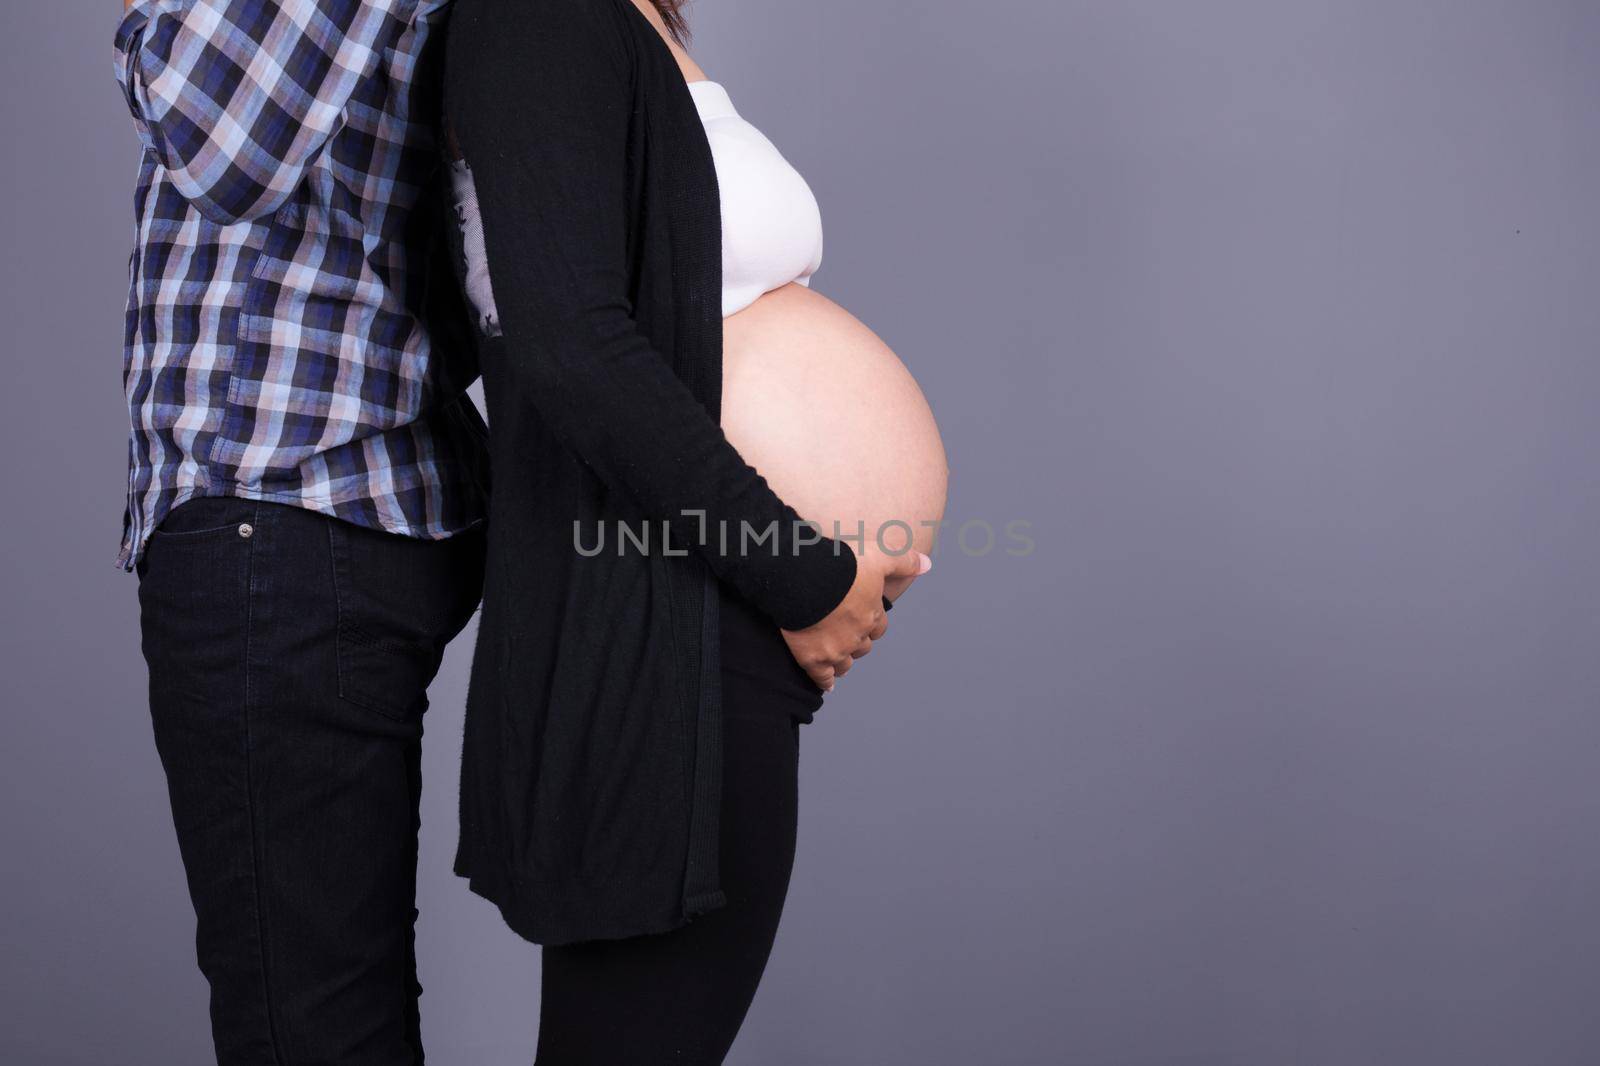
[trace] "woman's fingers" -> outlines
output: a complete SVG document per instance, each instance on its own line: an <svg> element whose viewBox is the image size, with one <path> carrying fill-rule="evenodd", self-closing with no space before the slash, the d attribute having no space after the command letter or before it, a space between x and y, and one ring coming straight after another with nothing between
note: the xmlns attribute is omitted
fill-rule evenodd
<svg viewBox="0 0 1600 1066"><path fill-rule="evenodd" d="M912 584L917 579L932 569L932 559L920 552L909 551L895 558L894 564L885 574L883 593L884 597L891 602L897 601Z"/></svg>
<svg viewBox="0 0 1600 1066"><path fill-rule="evenodd" d="M830 665L821 667L807 668L807 672L814 684L820 689L826 692L832 691L834 686L834 674Z"/></svg>
<svg viewBox="0 0 1600 1066"><path fill-rule="evenodd" d="M846 598L824 619L803 630L782 632L792 654L819 688L832 692L838 678L847 674L855 661L870 653L872 643L884 637L888 629L887 611L896 595L920 575L929 572L931 560L919 552L909 552L897 557L886 556L879 561L872 552L873 565L858 568L857 579Z"/></svg>
<svg viewBox="0 0 1600 1066"><path fill-rule="evenodd" d="M837 679L848 673L855 661L869 655L875 641L883 636L887 630L887 613L880 609L873 613L868 631L857 640L856 644L844 653L834 653L834 658L818 658L805 665L806 672L816 686L827 693L833 691Z"/></svg>

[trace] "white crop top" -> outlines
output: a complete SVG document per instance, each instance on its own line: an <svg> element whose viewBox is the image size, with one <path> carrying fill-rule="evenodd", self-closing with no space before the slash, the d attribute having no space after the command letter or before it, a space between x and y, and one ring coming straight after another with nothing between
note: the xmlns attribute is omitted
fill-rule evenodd
<svg viewBox="0 0 1600 1066"><path fill-rule="evenodd" d="M805 286L822 261L823 237L819 207L807 183L761 132L738 115L725 88L714 81L689 82L690 92L703 122L714 160L720 193L722 220L722 315L727 318L755 302L763 294L795 281Z"/></svg>

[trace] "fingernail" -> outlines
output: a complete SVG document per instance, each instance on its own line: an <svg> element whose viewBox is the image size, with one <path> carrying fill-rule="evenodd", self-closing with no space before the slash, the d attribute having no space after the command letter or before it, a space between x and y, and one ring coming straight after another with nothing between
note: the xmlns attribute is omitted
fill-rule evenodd
<svg viewBox="0 0 1600 1066"><path fill-rule="evenodd" d="M919 553L919 575L931 571L933 564L932 558L923 553Z"/></svg>

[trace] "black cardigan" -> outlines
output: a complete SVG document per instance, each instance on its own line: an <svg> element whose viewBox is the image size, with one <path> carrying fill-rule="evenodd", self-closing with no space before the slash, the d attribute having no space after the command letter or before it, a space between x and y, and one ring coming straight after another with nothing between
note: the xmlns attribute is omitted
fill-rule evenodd
<svg viewBox="0 0 1600 1066"><path fill-rule="evenodd" d="M457 870L529 940L551 944L665 931L723 903L717 866L721 731L716 580L721 578L785 629L804 628L833 610L855 579L855 554L837 541L798 534L799 520L727 441L718 425L721 386L720 211L715 172L700 120L676 62L650 22L627 0L457 0L449 30L445 119L476 186L500 331L484 338L481 359L490 423L492 478L486 587L467 710ZM649 535L649 551L618 547L618 522ZM737 547L742 524L778 538L741 554ZM606 550L590 557L574 546L593 547L604 527Z"/></svg>

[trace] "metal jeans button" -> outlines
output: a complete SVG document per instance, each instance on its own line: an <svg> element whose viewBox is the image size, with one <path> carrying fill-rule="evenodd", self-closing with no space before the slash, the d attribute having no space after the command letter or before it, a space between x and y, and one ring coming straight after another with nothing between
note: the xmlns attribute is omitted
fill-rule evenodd
<svg viewBox="0 0 1600 1066"><path fill-rule="evenodd" d="M238 534L243 539L248 539L252 536L254 531L253 526L247 523L242 523L238 528Z"/></svg>

